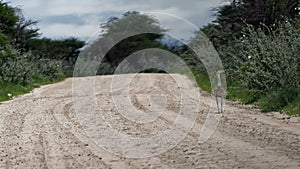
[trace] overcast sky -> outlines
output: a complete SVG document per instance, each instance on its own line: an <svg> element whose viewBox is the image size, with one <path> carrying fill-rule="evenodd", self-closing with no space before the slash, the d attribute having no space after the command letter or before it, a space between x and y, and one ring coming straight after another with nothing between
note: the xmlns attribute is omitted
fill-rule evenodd
<svg viewBox="0 0 300 169"><path fill-rule="evenodd" d="M86 40L94 34L100 31L99 25L107 20L110 16L119 16L127 11L131 11L133 10L141 12L158 12L167 13L185 19L198 27L205 25L213 20L211 9L220 5L223 0L4 0L7 2L11 2L12 5L20 7L23 11L24 16L28 19L36 20L39 22L38 25L43 36L53 38L79 37L81 39ZM175 22L170 22L171 26L182 34L188 34L184 24L179 24Z"/></svg>

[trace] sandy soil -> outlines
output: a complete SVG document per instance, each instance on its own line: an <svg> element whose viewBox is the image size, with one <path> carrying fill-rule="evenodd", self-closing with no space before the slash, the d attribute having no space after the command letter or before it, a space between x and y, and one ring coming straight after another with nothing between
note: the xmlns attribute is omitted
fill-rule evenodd
<svg viewBox="0 0 300 169"><path fill-rule="evenodd" d="M44 86L35 90L31 93L0 104L0 168L89 168L182 168L186 169L193 168L290 168L300 169L300 131L299 118L293 118L276 113L263 114L253 107L227 101L224 115L210 114L213 99L210 95L195 88L193 83L185 77L180 75L152 74L139 74L138 76L128 75L106 76L77 79L83 81L82 86L75 86L72 94L72 85L73 79L68 79L60 83ZM187 112L197 112L197 119L193 119L193 115L187 115L178 124L174 131L178 134L182 131L187 132L186 126L195 120L195 124L185 137L167 151L150 157L140 158L132 158L135 149L121 140L120 145L129 152L118 152L118 146L113 150L113 145L117 142L111 137L107 137L100 129L105 127L103 123L99 123L98 114L105 120L105 124L116 131L134 138L154 138L175 125L176 117ZM199 135L205 126L212 130L216 124L216 129L207 141L199 143ZM83 106L94 106L95 114L88 112L89 108L84 112L76 113L76 108L81 102ZM94 85L94 94L89 102L83 99L89 95L90 84ZM209 118L220 118L220 123L209 124L205 122ZM147 152L158 152L166 147L157 146L155 150ZM115 84L118 89L111 90L112 79ZM102 149L97 140L103 144L109 146ZM123 96L129 98L129 102L121 100ZM134 116L130 116L130 111L136 111ZM120 112L129 111L128 114L120 114ZM180 100L184 94L185 102ZM76 99L83 98L82 102ZM136 151L140 148L137 144ZM211 110L215 110L214 104ZM144 155L137 153L140 157ZM173 140L169 140L171 144Z"/></svg>

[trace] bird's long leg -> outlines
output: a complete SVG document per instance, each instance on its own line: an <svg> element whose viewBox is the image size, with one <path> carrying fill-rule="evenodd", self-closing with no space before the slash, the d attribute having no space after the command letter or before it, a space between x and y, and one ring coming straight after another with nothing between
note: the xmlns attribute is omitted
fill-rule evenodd
<svg viewBox="0 0 300 169"><path fill-rule="evenodd" d="M218 97L216 97L217 109L219 114L219 108Z"/></svg>
<svg viewBox="0 0 300 169"><path fill-rule="evenodd" d="M221 97L221 113L223 113L223 103L224 99L225 98Z"/></svg>

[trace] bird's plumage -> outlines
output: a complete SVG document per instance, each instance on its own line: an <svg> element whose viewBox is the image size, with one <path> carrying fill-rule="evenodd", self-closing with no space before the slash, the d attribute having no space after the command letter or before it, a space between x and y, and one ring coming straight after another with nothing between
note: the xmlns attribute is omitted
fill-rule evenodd
<svg viewBox="0 0 300 169"><path fill-rule="evenodd" d="M226 95L226 92L222 86L216 86L213 91L214 96L217 97L223 97L223 99Z"/></svg>

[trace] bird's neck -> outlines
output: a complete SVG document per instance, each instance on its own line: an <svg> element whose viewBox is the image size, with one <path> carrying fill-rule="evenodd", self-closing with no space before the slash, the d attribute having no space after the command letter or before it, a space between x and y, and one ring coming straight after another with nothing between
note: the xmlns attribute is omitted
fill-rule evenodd
<svg viewBox="0 0 300 169"><path fill-rule="evenodd" d="M217 74L217 84L218 86L222 86L221 79L221 78L220 74Z"/></svg>

